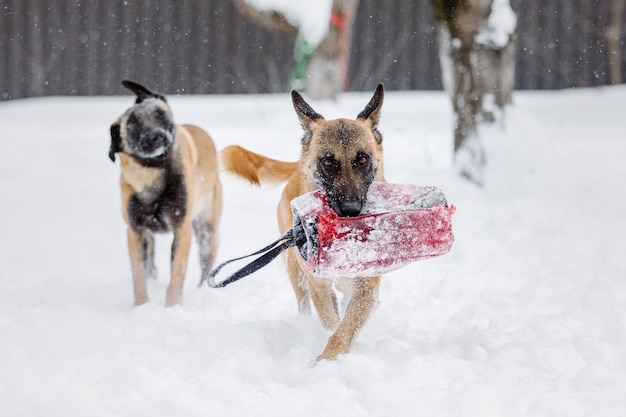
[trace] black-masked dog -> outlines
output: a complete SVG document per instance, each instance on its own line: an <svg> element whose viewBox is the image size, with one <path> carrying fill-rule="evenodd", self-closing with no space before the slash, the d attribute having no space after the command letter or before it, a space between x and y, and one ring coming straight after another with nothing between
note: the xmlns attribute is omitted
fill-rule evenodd
<svg viewBox="0 0 626 417"><path fill-rule="evenodd" d="M135 305L140 305L148 301L146 277L157 275L154 260L154 233L172 232L174 236L171 251L171 276L167 290L165 304L170 306L182 303L182 291L193 233L199 246L202 276L207 276L213 263L217 248L218 226L222 208L222 192L218 172L217 152L211 137L199 127L191 125L178 125L174 122L172 112L165 97L137 83L125 80L122 84L136 94L136 102L113 123L110 129L111 139L109 158L114 161L117 153L121 161L121 176L120 180L123 217L127 225L127 238L133 281Z"/></svg>
<svg viewBox="0 0 626 417"><path fill-rule="evenodd" d="M320 188L326 191L331 207L341 216L356 216L360 214L365 202L368 189L372 181L384 181L382 137L377 128L384 91L381 83L363 111L354 119L344 119L326 120L312 109L296 91L292 92L293 103L304 131L300 160L296 162L284 162L268 158L237 146L230 146L222 150L222 162L227 170L240 176L257 185L265 183L287 182L278 206L278 221L280 232L284 234L293 224L290 202L296 197ZM346 296L351 299L341 320L332 281L312 276L304 276L302 262L294 247L285 252L287 268L301 313L310 311L310 298L313 303L324 326L335 331L318 359L334 359L340 354L348 351L355 335L364 324L377 303L380 277L338 280L337 285L347 292Z"/></svg>

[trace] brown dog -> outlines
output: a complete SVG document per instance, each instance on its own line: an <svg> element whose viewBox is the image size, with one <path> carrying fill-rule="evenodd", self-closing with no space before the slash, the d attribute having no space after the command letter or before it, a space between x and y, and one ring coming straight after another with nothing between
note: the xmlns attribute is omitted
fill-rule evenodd
<svg viewBox="0 0 626 417"><path fill-rule="evenodd" d="M175 124L171 110L165 97L131 81L123 81L123 85L137 95L136 103L120 116L110 127L111 141L109 156L115 162L115 153L119 154L121 162L121 189L123 217L127 225L127 237L134 288L135 305L148 302L146 276L156 276L154 260L154 233L173 232L174 237L171 252L171 276L167 291L165 304L169 306L182 303L182 291L193 231L199 246L202 276L207 276L213 263L217 248L218 225L222 208L222 192L218 172L217 152L211 137L198 126Z"/></svg>
<svg viewBox="0 0 626 417"><path fill-rule="evenodd" d="M384 91L381 83L363 111L354 119L344 119L326 120L312 109L296 91L292 92L293 103L305 133L302 142L301 156L299 162L283 162L253 153L238 146L229 146L222 151L222 161L226 169L256 184L287 181L278 206L278 223L281 234L292 228L293 224L290 202L296 197L320 188L326 191L331 207L341 216L356 216L361 213L369 186L374 181L384 181L382 137L377 128ZM377 303L380 277L363 278L338 281L351 299L341 320L332 280L303 275L302 260L294 247L285 252L287 268L297 300L300 311L309 312L311 298L324 327L335 330L318 359L334 359L340 354L348 351L355 335L364 324Z"/></svg>

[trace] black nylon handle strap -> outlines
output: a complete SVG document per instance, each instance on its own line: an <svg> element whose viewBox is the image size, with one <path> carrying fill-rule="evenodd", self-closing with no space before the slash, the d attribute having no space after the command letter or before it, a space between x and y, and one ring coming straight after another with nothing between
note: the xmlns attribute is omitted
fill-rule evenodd
<svg viewBox="0 0 626 417"><path fill-rule="evenodd" d="M211 271L206 279L208 286L212 288L222 288L249 275L268 264L280 254L284 250L296 245L295 239L293 237L293 230L289 230L286 234L276 241L265 247L253 253L226 261ZM229 276L227 279L219 283L215 282L215 277L223 267L233 262L260 254L264 254Z"/></svg>

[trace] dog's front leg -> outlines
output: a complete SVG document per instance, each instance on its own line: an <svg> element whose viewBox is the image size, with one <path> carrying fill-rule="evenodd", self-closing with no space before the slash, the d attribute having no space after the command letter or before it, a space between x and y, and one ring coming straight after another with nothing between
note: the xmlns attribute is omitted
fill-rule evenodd
<svg viewBox="0 0 626 417"><path fill-rule="evenodd" d="M172 246L171 276L169 284L167 288L165 305L170 306L182 304L182 293L188 259L190 250L192 235L190 223L185 223L179 229L175 231Z"/></svg>
<svg viewBox="0 0 626 417"><path fill-rule="evenodd" d="M127 230L127 239L133 282L135 305L140 305L148 302L148 297L144 267L144 240L141 234L129 227Z"/></svg>
<svg viewBox="0 0 626 417"><path fill-rule="evenodd" d="M201 281L201 285L209 274L215 259L217 246L218 233L213 223L200 218L193 221L192 224L196 241L198 246L201 269Z"/></svg>
<svg viewBox="0 0 626 417"><path fill-rule="evenodd" d="M373 277L369 278L361 278L355 279L354 293L352 298L349 303L344 317L337 329L330 337L324 350L317 358L317 360L325 359L330 360L334 359L340 354L348 352L355 336L365 323L376 306L378 299L378 290L380 282L380 277Z"/></svg>
<svg viewBox="0 0 626 417"><path fill-rule="evenodd" d="M325 328L332 330L337 329L340 323L340 319L339 314L336 295L332 287L332 281L324 278L318 278L314 276L309 276L308 281L310 290L311 298L321 321Z"/></svg>
<svg viewBox="0 0 626 417"><path fill-rule="evenodd" d="M142 237L142 256L145 276L149 279L153 279L157 277L157 269L155 263L155 244L154 235L151 233L145 233Z"/></svg>
<svg viewBox="0 0 626 417"><path fill-rule="evenodd" d="M296 248L289 248L284 254L288 274L295 294L299 312L307 314L311 314L310 299L310 293L307 279L303 274L302 269L297 258L301 255L297 255Z"/></svg>

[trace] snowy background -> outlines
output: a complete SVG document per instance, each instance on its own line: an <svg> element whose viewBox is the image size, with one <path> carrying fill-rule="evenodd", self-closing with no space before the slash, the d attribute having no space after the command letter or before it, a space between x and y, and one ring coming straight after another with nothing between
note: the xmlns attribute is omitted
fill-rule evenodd
<svg viewBox="0 0 626 417"><path fill-rule="evenodd" d="M478 188L456 176L451 166L452 112L444 92L387 92L379 128L384 136L387 179L392 182L440 186L458 209L454 219L456 242L449 255L410 265L383 278L379 306L347 355L311 366L330 336L315 317L298 316L295 298L280 260L226 289L198 288L199 270L196 253L191 257L182 307L164 308L170 238L157 240L160 277L150 284L151 303L134 309L118 185L119 166L108 159L109 125L134 101L133 97L45 98L1 102L0 208L0 416L431 416L626 416L626 137L626 87L553 92L517 92L504 128L495 124L481 129L489 160L485 187ZM276 158L296 160L301 131L288 94L244 96L171 96L176 121L200 124L212 134L219 149L235 143ZM281 189L257 189L224 174L225 202L218 262L253 251L278 237L274 210ZM354 117L369 100L371 94L344 94L338 102L310 102L326 118Z"/></svg>

